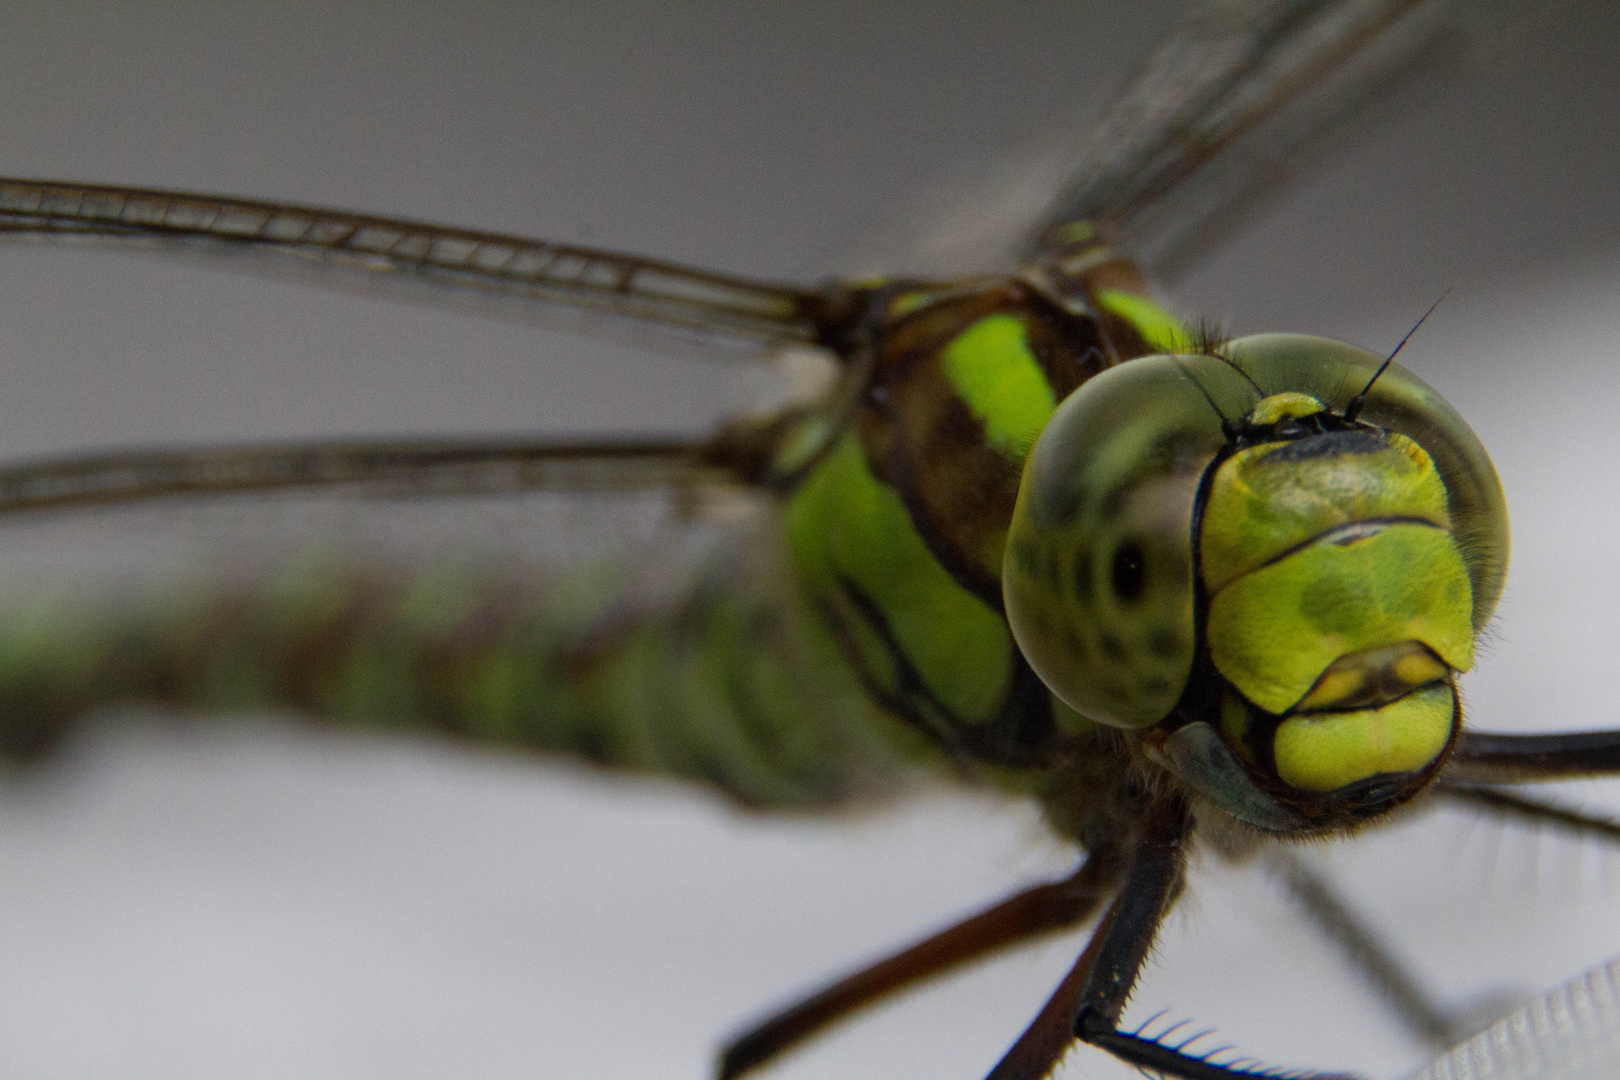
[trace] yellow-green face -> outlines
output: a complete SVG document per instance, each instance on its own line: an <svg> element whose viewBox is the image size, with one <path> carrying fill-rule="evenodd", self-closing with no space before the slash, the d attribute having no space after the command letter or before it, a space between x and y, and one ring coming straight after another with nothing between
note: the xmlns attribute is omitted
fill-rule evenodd
<svg viewBox="0 0 1620 1080"><path fill-rule="evenodd" d="M1263 758L1269 748L1277 777L1290 787L1313 792L1331 791L1378 775L1420 771L1435 761L1450 741L1455 713L1451 674L1473 664L1472 590L1468 572L1450 527L1447 491L1427 452L1403 435L1346 430L1242 448L1216 466L1208 484L1198 544L1207 606L1206 637L1213 666L1234 690L1235 705L1223 710L1223 734L1242 756ZM1302 420L1325 410L1319 402L1290 400ZM1268 397L1251 414L1250 422L1280 402ZM1272 727L1263 713L1284 718ZM1259 733L1271 746L1252 745Z"/></svg>
<svg viewBox="0 0 1620 1080"><path fill-rule="evenodd" d="M1059 408L1029 457L1010 537L1003 581L1009 620L1030 664L1065 702L1092 721L1144 732L1143 747L1210 800L1255 825L1280 831L1344 824L1388 808L1427 784L1461 723L1453 678L1473 665L1473 640L1494 606L1506 566L1507 528L1499 483L1483 449L1461 418L1416 378L1394 367L1374 384L1358 422L1344 420L1343 407L1364 386L1382 358L1321 339L1277 335L1232 342L1225 357L1146 357L1096 376Z"/></svg>

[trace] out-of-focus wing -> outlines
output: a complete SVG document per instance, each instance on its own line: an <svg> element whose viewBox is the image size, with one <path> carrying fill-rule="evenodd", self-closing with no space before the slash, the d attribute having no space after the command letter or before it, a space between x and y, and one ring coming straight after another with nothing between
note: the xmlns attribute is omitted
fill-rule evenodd
<svg viewBox="0 0 1620 1080"><path fill-rule="evenodd" d="M440 495L468 496L528 492L585 493L674 490L703 481L736 480L727 470L698 464L699 443L624 440L591 442L467 440L336 442L126 452L53 459L0 468L0 516L35 510L96 506L161 498L214 496L259 491L352 487L367 493L401 497Z"/></svg>
<svg viewBox="0 0 1620 1080"><path fill-rule="evenodd" d="M1405 86L1445 73L1505 40L1534 15L1556 6L1557 0L1200 0L1181 28L1146 60L1083 147L1064 190L1025 241L1024 256L1038 255L1051 228L1084 219L1104 225L1110 237L1154 276L1168 280L1189 269L1287 180L1316 159L1355 122L1389 102Z"/></svg>
<svg viewBox="0 0 1620 1080"><path fill-rule="evenodd" d="M1593 1080L1620 1075L1620 961L1613 961L1580 975L1484 1031L1411 1076L1409 1080L1530 1080L1536 1078L1567 1080Z"/></svg>
<svg viewBox="0 0 1620 1080"><path fill-rule="evenodd" d="M478 311L567 324L580 320L664 342L720 346L722 353L763 353L781 345L816 341L813 313L819 292L714 273L645 258L500 234L286 204L174 192L0 178L0 239L90 243L166 253L221 257L253 256L259 268L340 286L444 302Z"/></svg>

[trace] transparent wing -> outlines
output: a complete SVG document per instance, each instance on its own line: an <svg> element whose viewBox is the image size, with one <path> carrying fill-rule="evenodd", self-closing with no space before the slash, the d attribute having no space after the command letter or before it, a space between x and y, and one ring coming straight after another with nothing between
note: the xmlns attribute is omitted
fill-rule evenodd
<svg viewBox="0 0 1620 1080"><path fill-rule="evenodd" d="M1527 1080L1532 1077L1594 1078L1615 1075L1620 1066L1620 961L1611 961L1571 979L1412 1075L1408 1080L1460 1080L1489 1077L1499 1080Z"/></svg>
<svg viewBox="0 0 1620 1080"><path fill-rule="evenodd" d="M1556 6L1556 0L1204 0L1194 5L1182 27L1147 59L1091 135L1069 171L1070 181L1025 240L1024 256L1038 255L1051 228L1081 219L1097 222L1150 273L1165 280L1187 271L1256 209L1358 122L1387 107L1403 88L1446 73L1511 38L1529 19Z"/></svg>
<svg viewBox="0 0 1620 1080"><path fill-rule="evenodd" d="M570 755L617 768L700 780L751 806L817 806L892 790L906 768L874 723L871 703L796 586L768 496L716 442L394 441L139 451L37 461L0 471L0 513L18 515L4 537L20 549L0 584L14 613L0 633L0 758L44 754L84 716L134 699L207 714L266 709L384 730L429 730L491 745ZM0 182L0 230L20 239L68 240L186 254L242 254L318 272L320 280L393 282L674 330L700 342L763 350L817 338L810 310L822 295L713 275L648 260L482 233L279 205L141 191ZM112 505L116 515L29 515L23 512ZM351 495L389 496L354 515ZM265 510L285 523L264 529ZM262 499L271 492L314 498Z"/></svg>
<svg viewBox="0 0 1620 1080"><path fill-rule="evenodd" d="M87 243L195 256L250 257L261 268L335 285L450 303L482 312L568 323L579 320L663 342L721 347L722 353L767 352L778 345L816 341L813 313L823 294L790 286L748 280L639 257L500 234L286 204L174 192L0 178L0 239Z"/></svg>

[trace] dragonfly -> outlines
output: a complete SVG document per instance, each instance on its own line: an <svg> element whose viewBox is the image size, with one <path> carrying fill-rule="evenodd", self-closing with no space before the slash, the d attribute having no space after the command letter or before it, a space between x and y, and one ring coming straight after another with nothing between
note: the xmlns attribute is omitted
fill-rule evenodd
<svg viewBox="0 0 1620 1080"><path fill-rule="evenodd" d="M642 453L652 458L660 458L662 455L657 447L642 446L637 448L638 452ZM643 273L644 269L651 271L656 271L658 267L649 267L645 268L638 264L634 269L633 276L650 277L654 275L651 273ZM626 291L624 287L620 285L613 285L607 292L617 295L624 294ZM36 469L30 475L33 480L48 479L41 471ZM209 471L214 475L219 475L221 462L214 461ZM765 320L775 326L779 320L774 316L770 316ZM443 454L443 448L430 448L429 453ZM230 479L227 475L226 486L238 484L239 481ZM98 485L104 495L106 492L106 484L98 480ZM438 462L438 467L443 467L444 463L442 459L434 459ZM356 253L359 257L363 258L367 253L363 252ZM188 481L183 481L178 486L183 488ZM451 460L450 465L454 466L458 463ZM365 468L367 467L363 461L360 467ZM175 489L172 488L168 490L172 494ZM715 327L708 327L706 328L712 329ZM836 300L838 298L834 297L832 299ZM307 464L303 467L308 468ZM56 479L60 480L59 475ZM148 481L142 481L143 484Z"/></svg>

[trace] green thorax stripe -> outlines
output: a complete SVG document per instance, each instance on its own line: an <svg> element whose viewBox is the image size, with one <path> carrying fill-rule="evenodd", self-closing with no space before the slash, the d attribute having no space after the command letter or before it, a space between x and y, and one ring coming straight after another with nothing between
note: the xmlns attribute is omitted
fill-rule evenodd
<svg viewBox="0 0 1620 1080"><path fill-rule="evenodd" d="M1019 281L964 296L949 296L909 312L885 328L869 399L857 426L873 475L897 494L929 552L967 590L998 610L1006 535L1026 454L1054 411L1057 402L1105 365L1094 320L1058 310Z"/></svg>
<svg viewBox="0 0 1620 1080"><path fill-rule="evenodd" d="M1056 408L1055 394L1037 358L1029 348L1026 323L1012 314L995 314L979 320L947 345L943 355L945 373L959 396L983 426L987 442L997 452L1020 463Z"/></svg>
<svg viewBox="0 0 1620 1080"><path fill-rule="evenodd" d="M1030 341L1033 313L1021 292L1004 296L923 303L901 314L877 375L878 401L795 489L784 507L788 538L797 564L874 691L951 742L961 729L1022 720L1009 714L1022 708L1046 714L1046 693L1022 686L1026 672L999 605L1000 564L1023 459L1054 411L1059 394ZM1077 370L1066 389L1084 379Z"/></svg>
<svg viewBox="0 0 1620 1080"><path fill-rule="evenodd" d="M801 573L839 626L852 657L879 689L892 696L914 698L922 710L973 724L993 720L1005 699L1013 673L1014 645L1002 614L962 587L930 553L899 496L873 476L858 438L847 433L786 502L784 513L790 547ZM920 685L908 685L911 672Z"/></svg>
<svg viewBox="0 0 1620 1080"><path fill-rule="evenodd" d="M1162 353L1186 353L1198 351L1198 347L1183 323L1153 301L1138 293L1119 289L1099 289L1095 296L1096 304L1106 312L1126 321L1134 328L1149 348Z"/></svg>

